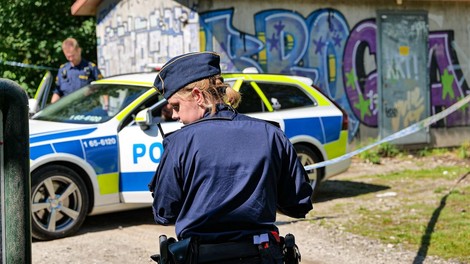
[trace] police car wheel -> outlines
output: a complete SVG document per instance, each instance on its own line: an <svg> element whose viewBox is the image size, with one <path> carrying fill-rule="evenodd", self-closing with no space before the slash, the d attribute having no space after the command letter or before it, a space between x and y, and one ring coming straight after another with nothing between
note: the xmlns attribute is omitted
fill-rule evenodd
<svg viewBox="0 0 470 264"><path fill-rule="evenodd" d="M296 150L298 157L301 162L303 166L311 165L322 161L318 155L314 151L308 147L300 144L293 145ZM318 197L319 189L322 180L324 176L324 168L319 168L307 171L309 177L310 183L313 189L312 200L313 201Z"/></svg>
<svg viewBox="0 0 470 264"><path fill-rule="evenodd" d="M32 173L32 180L31 194L32 204L31 210L32 218L32 236L39 240L51 240L66 237L72 235L77 232L83 223L88 212L89 204L88 192L85 184L78 174L74 171L67 167L59 165L55 165L42 168Z"/></svg>

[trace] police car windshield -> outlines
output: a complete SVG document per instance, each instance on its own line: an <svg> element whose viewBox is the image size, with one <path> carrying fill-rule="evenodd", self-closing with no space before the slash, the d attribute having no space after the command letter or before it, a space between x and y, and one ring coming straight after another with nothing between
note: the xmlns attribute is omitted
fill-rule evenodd
<svg viewBox="0 0 470 264"><path fill-rule="evenodd" d="M112 118L133 101L149 89L145 87L111 84L93 84L84 87L71 94L64 97L55 103L48 106L31 118L31 119L58 122L90 124L102 123Z"/></svg>

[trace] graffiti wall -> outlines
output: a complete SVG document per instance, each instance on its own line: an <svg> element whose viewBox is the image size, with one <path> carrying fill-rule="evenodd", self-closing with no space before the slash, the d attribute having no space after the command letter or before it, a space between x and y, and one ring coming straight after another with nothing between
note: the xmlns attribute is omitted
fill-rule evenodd
<svg viewBox="0 0 470 264"><path fill-rule="evenodd" d="M377 128L378 121L377 93L378 95L376 58L377 52L377 28L375 16L366 18L350 26L347 19L340 11L331 8L314 10L309 15L304 16L292 10L278 9L263 10L253 15L254 34L248 34L232 26L234 8L200 13L201 41L204 50L215 50L223 55L223 68L228 71L240 71L247 67L256 67L260 72L294 74L312 78L315 84L346 109L349 113L351 138L355 136L361 124L367 127ZM427 66L429 70L432 114L439 112L470 93L459 59L452 29L429 32L429 62ZM470 109L465 107L434 125L438 127L470 126ZM403 63L395 66L397 72L406 74L413 70L409 64ZM407 111L397 111L397 115L406 115Z"/></svg>
<svg viewBox="0 0 470 264"><path fill-rule="evenodd" d="M129 0L107 0L100 4L97 15L98 64L105 76L132 72L145 71L150 64L163 63L172 57L180 54L199 50L199 21L198 14L191 9L171 1L159 0L141 0L137 1Z"/></svg>
<svg viewBox="0 0 470 264"><path fill-rule="evenodd" d="M348 111L350 123L350 141L367 131L375 131L367 134L376 137L379 117L378 96L378 70L377 59L378 53L376 11L385 8L397 8L393 1L371 1L361 5L359 1L333 1L329 8L318 8L319 4L314 4L307 1L273 1L266 5L264 1L212 1L128 0L105 0L100 4L97 13L98 65L105 75L143 71L152 63L163 63L175 55L187 52L203 50L213 50L222 54L222 69L228 72L236 72L248 67L256 67L259 72L292 74L310 77L316 85ZM427 66L429 78L430 108L431 115L442 111L470 93L467 81L470 76L470 18L466 15L470 9L469 4L443 2L428 4L415 3L411 6L402 6L402 10L425 10L430 22L428 30L428 55ZM434 124L433 128L468 128L470 124L470 107L466 106ZM414 64L404 61L394 66L394 74L411 74ZM405 109L396 109L389 114L399 115L400 120L411 120ZM425 101L417 97L412 103Z"/></svg>

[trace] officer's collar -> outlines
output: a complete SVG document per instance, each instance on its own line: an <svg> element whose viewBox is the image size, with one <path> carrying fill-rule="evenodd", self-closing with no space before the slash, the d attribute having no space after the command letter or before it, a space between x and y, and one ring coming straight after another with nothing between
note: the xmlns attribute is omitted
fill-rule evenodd
<svg viewBox="0 0 470 264"><path fill-rule="evenodd" d="M77 65L71 66L73 65L69 62L70 69L71 68L83 68L88 66L88 61L86 61L86 60L82 58L79 64Z"/></svg>
<svg viewBox="0 0 470 264"><path fill-rule="evenodd" d="M238 112L230 106L225 104L217 104L216 106L216 110L214 114L211 114L211 112L207 110L203 117L203 119L218 117L230 117L232 120Z"/></svg>
<svg viewBox="0 0 470 264"><path fill-rule="evenodd" d="M216 107L216 112L213 114L210 113L210 111L206 112L203 117L203 118L189 124L185 126L184 127L188 126L202 122L212 120L233 120L238 113L237 111L230 106L225 104L217 104Z"/></svg>
<svg viewBox="0 0 470 264"><path fill-rule="evenodd" d="M233 120L238 113L235 109L228 105L222 104L217 104L216 107L216 113L212 115L209 111L204 114L203 118L200 119L189 124L183 126L182 129L189 126L202 122L212 120ZM159 122L158 122L158 126L163 138L164 138L177 131L170 132L165 134L162 129Z"/></svg>

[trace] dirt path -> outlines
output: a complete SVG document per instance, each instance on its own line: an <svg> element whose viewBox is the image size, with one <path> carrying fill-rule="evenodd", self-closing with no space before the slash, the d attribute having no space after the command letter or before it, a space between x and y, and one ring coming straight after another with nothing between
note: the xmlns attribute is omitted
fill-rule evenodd
<svg viewBox="0 0 470 264"><path fill-rule="evenodd" d="M430 257L422 259L416 257L416 252L408 251L398 246L386 245L379 242L350 234L343 231L340 226L326 228L321 223L331 218L342 217L347 219L348 215L328 215L322 214L322 208L333 206L337 203L354 197L366 192L376 192L381 191L380 186L368 186L368 188L361 188L362 183L351 181L352 178L369 173L386 172L422 166L436 165L442 161L432 160L420 162L416 159L405 159L400 161L389 160L380 165L372 165L355 160L347 173L338 176L326 183L321 199L314 204L314 209L311 213L308 220L296 220L282 216L278 217L278 225L282 234L291 233L295 234L297 243L301 251L303 264L329 264L346 263L351 264L410 263L455 263ZM83 227L77 235L63 239L45 242L34 241L32 247L32 257L33 263L43 264L66 263L153 263L148 256L158 252L158 235L163 234L174 236L174 226L165 227L154 224L150 208L140 210L88 217Z"/></svg>

